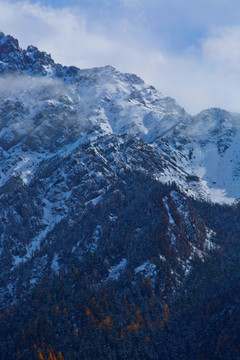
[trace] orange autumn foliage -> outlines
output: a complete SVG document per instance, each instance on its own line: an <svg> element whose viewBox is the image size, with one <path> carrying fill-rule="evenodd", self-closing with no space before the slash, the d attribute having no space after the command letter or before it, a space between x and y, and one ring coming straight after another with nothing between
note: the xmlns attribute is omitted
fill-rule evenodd
<svg viewBox="0 0 240 360"><path fill-rule="evenodd" d="M107 326L107 327L111 328L111 320L110 316L106 316L108 317L103 321L103 325Z"/></svg>
<svg viewBox="0 0 240 360"><path fill-rule="evenodd" d="M168 321L168 317L170 313L170 310L167 304L165 302L164 307L163 320L161 321L161 325L162 329L166 326Z"/></svg>
<svg viewBox="0 0 240 360"><path fill-rule="evenodd" d="M51 350L50 352L47 360L57 360L54 354L54 352L53 354Z"/></svg>
<svg viewBox="0 0 240 360"><path fill-rule="evenodd" d="M122 328L120 335L120 340L123 340L125 338L125 334L123 329Z"/></svg>
<svg viewBox="0 0 240 360"><path fill-rule="evenodd" d="M164 317L168 317L168 316L170 312L170 310L167 304L165 302L164 309Z"/></svg>
<svg viewBox="0 0 240 360"><path fill-rule="evenodd" d="M127 332L128 331L129 331L133 332L138 331L140 326L139 323L134 323L129 325L126 327Z"/></svg>
<svg viewBox="0 0 240 360"><path fill-rule="evenodd" d="M59 352L57 358L57 360L64 360L64 359L61 352Z"/></svg>
<svg viewBox="0 0 240 360"><path fill-rule="evenodd" d="M136 319L137 323L141 323L142 322L143 324L143 318L142 318L140 310L137 310L136 313Z"/></svg>
<svg viewBox="0 0 240 360"><path fill-rule="evenodd" d="M90 316L91 312L89 308L87 306L85 312L87 316Z"/></svg>
<svg viewBox="0 0 240 360"><path fill-rule="evenodd" d="M101 329L104 327L109 327L107 328L111 329L111 320L110 316L107 316L106 319L105 319L101 322L100 322L98 326L100 330Z"/></svg>

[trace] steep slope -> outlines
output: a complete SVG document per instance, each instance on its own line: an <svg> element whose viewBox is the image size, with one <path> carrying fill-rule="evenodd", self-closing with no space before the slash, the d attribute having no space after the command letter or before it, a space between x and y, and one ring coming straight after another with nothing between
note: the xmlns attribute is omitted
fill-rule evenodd
<svg viewBox="0 0 240 360"><path fill-rule="evenodd" d="M29 262L47 237L62 222L73 223L73 214L81 218L89 204L101 203L108 192L126 171L143 174L149 182L153 179L165 183L174 182L187 195L206 197L205 185L199 176L192 176L192 165L185 154L190 150L177 145L177 141L188 144L193 137L184 130L193 120L173 99L164 97L152 87L147 85L135 75L121 73L109 66L87 70L81 70L74 67L65 67L54 63L50 56L31 45L26 51L20 48L17 40L0 33L0 50L2 76L0 81L0 191L2 210L0 215L2 272L11 272L21 263ZM169 213L166 227L170 233L174 227L174 221L166 201L165 208ZM205 237L201 239L201 251L208 236L205 228ZM194 120L196 129L202 121L201 117ZM176 233L170 236L172 243L176 242ZM192 252L184 257L184 267ZM190 131L197 133L193 126ZM219 124L215 124L215 128L219 128ZM175 134L170 139L169 134ZM185 222L189 222L186 215Z"/></svg>
<svg viewBox="0 0 240 360"><path fill-rule="evenodd" d="M31 45L26 51L20 48L17 40L1 33L1 55L2 77L0 83L1 110L0 143L3 149L1 158L8 161L8 174L2 170L1 184L4 184L9 178L9 174L20 174L25 183L34 171L34 166L47 156L47 152L55 153L59 149L80 139L87 132L99 134L125 134L139 136L145 143L152 144L156 151L160 150L160 156L165 155L171 159L173 165L178 171L179 177L166 169L159 177L161 181L176 181L183 191L188 190L187 194L218 202L229 203L240 197L238 148L239 120L240 116L220 109L208 109L194 117L187 114L173 99L164 97L153 87L147 85L134 74L122 74L110 66L86 70L81 70L74 67L65 67L54 63L50 56ZM21 160L13 162L13 158Z"/></svg>
<svg viewBox="0 0 240 360"><path fill-rule="evenodd" d="M19 289L21 295L16 302L1 311L0 326L0 358L17 359L37 359L41 353L48 360L50 351L57 356L60 351L65 359L139 359L220 359L238 358L239 354L238 334L239 330L239 300L236 291L239 285L239 240L239 209L187 200L175 189L155 181L149 182L138 174L130 180L129 173L124 175L113 192L109 191L102 203L86 211L84 218L76 217L71 225L65 221L49 235L41 249L27 266L23 264L14 270L9 288L15 296ZM182 268L184 261L193 252L187 268ZM171 226L168 230L168 216L172 216ZM191 269L187 276L184 280L184 272ZM206 227L214 229L211 235ZM205 249L212 250L209 257ZM204 241L207 232L209 241ZM217 251L215 244L219 243Z"/></svg>
<svg viewBox="0 0 240 360"><path fill-rule="evenodd" d="M30 116L34 115L31 104L36 105L36 101L41 108L48 105L47 101L51 101L53 109L68 105L76 114L79 120L89 121L93 125L97 125L105 131L109 132L124 133L129 132L150 138L160 134L176 124L187 115L184 110L173 99L164 97L154 87L146 85L140 78L132 74L122 74L110 66L87 70L83 70L73 67L64 67L59 64L55 64L50 55L39 51L36 47L30 46L25 51L20 48L17 40L0 32L0 47L1 73L6 76L12 74L12 78L10 82L10 92L13 102L17 100L24 103ZM19 75L34 75L34 78L19 78ZM30 104L29 93L34 98ZM48 79L56 79L54 83ZM39 94L42 98L37 102ZM48 94L44 95L47 87ZM7 88L4 82L3 89ZM44 77L48 82L44 83Z"/></svg>
<svg viewBox="0 0 240 360"><path fill-rule="evenodd" d="M105 357L129 358L133 352L132 358L137 359L152 358L149 354L149 346L145 347L146 337L151 337L151 343L155 333L161 331L157 341L150 347L154 359L162 352L162 346L154 347L161 339L168 321L168 304L173 293L178 293L180 286L194 264L207 261L208 256L227 242L222 241L222 227L218 235L219 226L216 220L219 209L207 203L201 212L202 205L191 199L187 199L174 187L168 186L127 170L121 174L114 186L109 189L98 204L90 203L81 211L81 203L49 233L43 241L40 249L29 259L15 267L8 275L1 278L1 303L4 304L0 321L0 331L3 335L0 342L1 354L8 354L8 359L15 359L18 348L22 359L37 356L37 350L45 354L52 346L55 351L61 351L66 359L83 357L97 359ZM12 198L19 208L24 195L19 196L15 194ZM225 214L232 216L232 212L225 208ZM5 253L5 270L9 260ZM91 344L98 339L94 348ZM26 335L22 338L19 331ZM223 225L224 215L220 220ZM126 335L121 340L121 333ZM216 215L208 217L208 213ZM234 221L238 220L236 213Z"/></svg>
<svg viewBox="0 0 240 360"><path fill-rule="evenodd" d="M88 358L111 358L156 359L160 353L158 339L150 346L149 336L160 338L158 333L167 329L169 309L167 304L191 273L191 269L208 261L214 254L219 255L236 237L239 221L238 208L203 203L205 199L229 204L239 197L238 150L239 116L219 109L206 110L195 117L190 116L172 99L164 96L133 74L122 74L110 66L85 70L56 64L49 55L32 46L22 51L16 39L0 33L0 271L0 307L4 314L0 315L1 353L2 359L37 359L41 351L48 360L51 347L57 345L67 359ZM96 353L92 348L93 339L98 339ZM138 344L133 355L131 344L136 340ZM108 350L112 346L116 346L116 352ZM120 340L124 340L127 333L123 349Z"/></svg>
<svg viewBox="0 0 240 360"><path fill-rule="evenodd" d="M186 172L191 175L187 178L192 185L193 194L214 202L231 204L240 197L239 158L238 152L240 137L240 118L239 114L234 114L218 108L214 108L203 111L199 114L183 121L171 130L163 138L155 140L161 148L175 159L178 166L184 168Z"/></svg>
<svg viewBox="0 0 240 360"><path fill-rule="evenodd" d="M89 203L97 203L118 179L121 173L127 170L139 172L155 179L161 179L166 182L174 178L179 182L186 183L186 172L177 166L167 154L160 153L158 147L146 143L152 136L164 133L169 126L174 126L180 122L182 118L189 116L171 98L165 98L152 87L147 86L143 81L134 75L120 73L109 66L100 69L82 70L73 67L67 68L55 64L50 56L31 46L26 51L20 48L17 40L1 33L1 61L2 71L0 97L0 191L2 210L0 215L2 272L12 271L18 264L30 260L48 234L63 220L71 222L73 214L80 217Z"/></svg>

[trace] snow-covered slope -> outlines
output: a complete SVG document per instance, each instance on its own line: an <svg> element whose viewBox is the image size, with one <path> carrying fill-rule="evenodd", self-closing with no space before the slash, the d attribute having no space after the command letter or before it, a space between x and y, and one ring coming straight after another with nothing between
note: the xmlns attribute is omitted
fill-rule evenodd
<svg viewBox="0 0 240 360"><path fill-rule="evenodd" d="M8 88L8 92L1 91L1 95L6 97L12 101L23 103L26 118L26 110L30 119L35 118L37 112L48 110L47 105L51 106L50 110L62 112L62 108L68 107L70 111L75 112L75 125L78 126L87 121L109 133L133 133L149 139L160 135L173 126L180 122L182 118L187 116L183 108L176 104L175 100L164 96L153 87L147 85L134 74L122 74L110 66L85 70L81 70L74 67L64 67L54 62L49 55L30 45L25 51L20 48L16 39L0 33L0 55L1 65L0 72L4 75L4 79L1 83L2 90Z"/></svg>
<svg viewBox="0 0 240 360"><path fill-rule="evenodd" d="M233 289L237 280L238 244L240 204L225 207L204 200L230 204L240 197L240 116L221 109L208 109L195 116L188 115L173 99L164 96L135 75L121 73L110 66L85 70L56 64L49 55L32 46L23 51L15 39L0 32L0 311L0 347L2 359L50 357L53 345L63 343L63 358L73 358L72 350L75 346L75 358L90 358L85 345L89 340L90 348L97 335L96 359L103 348L112 356L110 348L123 348L122 354L113 358L139 358L137 352L133 353L131 339L139 339L143 346L139 353L141 358L158 357L160 348L168 359L169 352L165 335L170 329L170 339L182 339L181 329L173 336L172 330L181 317L185 320L191 338L194 329L185 314L198 299L203 313L203 333L212 307L213 333L216 327L216 311L226 315L214 289L220 289L220 300L225 296L228 279L224 273L233 273L230 284ZM176 341L177 354L189 354L189 336L187 336L185 351L180 342ZM222 328L213 353L218 355L222 337ZM195 325L199 317L197 311L192 318ZM113 340L113 346L107 346L110 336ZM127 343L130 349L129 356L125 353ZM201 338L196 337L197 343L201 345ZM177 305L184 310L182 316ZM206 282L211 276L214 282ZM103 335L103 347L99 341Z"/></svg>
<svg viewBox="0 0 240 360"><path fill-rule="evenodd" d="M28 182L39 163L60 151L60 153L69 152L88 137L94 137L109 134L132 134L140 137L147 143L160 136L188 116L185 112L173 99L164 97L153 87L147 85L135 75L129 74L122 74L110 66L86 70L80 70L73 67L67 68L53 62L50 56L31 46L26 50L19 49L18 40L0 33L0 55L2 70L2 75L0 79L0 136L1 154L0 158L1 186L12 176L20 176L24 183Z"/></svg>
<svg viewBox="0 0 240 360"><path fill-rule="evenodd" d="M68 266L62 253L63 247L69 256L79 260L88 254L97 254L101 240L105 253L109 250L102 238L118 235L118 226L126 233L125 224L130 222L132 229L131 238L134 244L148 247L147 234L161 218L163 230L156 229L153 238L160 237L157 258L164 262L172 251L172 266L179 266L171 270L177 281L188 272L191 260L196 255L203 259L216 245L211 242L213 232L196 214L188 196L220 202L232 202L240 196L240 166L238 160L239 116L219 109L207 110L194 117L188 114L172 99L164 96L135 75L121 73L110 66L85 70L55 64L49 55L32 46L23 51L15 39L0 32L0 200L1 204L0 221L0 269L11 290L0 287L0 296L13 298L12 288L23 281L19 276L19 271L30 264L32 269L24 279L27 287L36 283L46 271L58 273ZM136 254L134 245L129 254L127 250L122 255L122 261L114 251L105 265L107 274L99 275L98 281L118 278L118 270L125 271L129 262L136 267L135 275L144 273L145 267L153 269L154 274L160 271L144 251L144 257ZM135 218L138 208L142 206L138 201L139 195L135 186L136 174L144 179L139 185L143 190L152 189L150 205L146 202L142 211L142 222L150 216L150 221L143 230ZM154 190L156 180L158 185L175 183L174 188L166 191L153 207L152 203L156 202ZM131 201L124 198L129 195L128 188L135 192L137 199L131 209ZM92 214L101 206L106 213L105 219L100 211L98 218ZM122 205L134 212L126 218Z"/></svg>
<svg viewBox="0 0 240 360"><path fill-rule="evenodd" d="M3 185L13 175L20 176L25 184L29 181L38 163L58 152L69 151L85 138L107 134L125 134L139 136L142 140L168 159L163 173L155 173L155 178L164 182L175 181L187 194L222 203L231 203L240 197L238 147L239 127L239 116L219 109L208 109L194 117L187 114L173 99L165 97L154 88L146 84L134 74L122 74L110 66L85 70L55 64L49 55L32 46L22 51L16 39L0 33L0 54L2 75L0 79L0 115L1 175L0 184ZM64 146L70 147L64 150ZM169 168L169 160L172 164Z"/></svg>
<svg viewBox="0 0 240 360"><path fill-rule="evenodd" d="M232 203L240 197L240 161L239 157L240 139L240 115L231 113L221 109L213 108L201 112L201 113L181 123L166 135L168 149L177 159L177 163L183 167L191 176L189 178L190 183L195 183L198 188L200 183L204 192L201 196L215 202L224 203Z"/></svg>

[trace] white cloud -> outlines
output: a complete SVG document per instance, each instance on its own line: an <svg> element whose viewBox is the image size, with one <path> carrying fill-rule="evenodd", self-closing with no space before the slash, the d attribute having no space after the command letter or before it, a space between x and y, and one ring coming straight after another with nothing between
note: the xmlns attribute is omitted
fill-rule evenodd
<svg viewBox="0 0 240 360"><path fill-rule="evenodd" d="M171 54L149 40L151 35L140 26L141 17L139 17L139 27L135 30L128 16L121 15L112 22L108 23L90 16L87 8L54 8L33 3L29 1L20 1L16 3L0 0L0 18L1 30L18 38L21 46L25 47L30 44L36 45L42 50L49 52L56 61L68 65L75 65L83 68L111 64L121 71L137 73L146 81L154 85L165 94L173 97L190 112L196 112L208 107L218 106L234 111L240 112L239 96L240 92L240 26L228 26L216 27L203 39L193 47L187 49L181 54ZM126 8L143 2L136 0L132 3L128 0L121 0Z"/></svg>
<svg viewBox="0 0 240 360"><path fill-rule="evenodd" d="M232 27L225 27L219 28L215 30L211 37L206 40L203 45L203 55L206 60L210 62L220 66L225 65L225 68L234 70L239 71L240 65L240 26L234 26Z"/></svg>

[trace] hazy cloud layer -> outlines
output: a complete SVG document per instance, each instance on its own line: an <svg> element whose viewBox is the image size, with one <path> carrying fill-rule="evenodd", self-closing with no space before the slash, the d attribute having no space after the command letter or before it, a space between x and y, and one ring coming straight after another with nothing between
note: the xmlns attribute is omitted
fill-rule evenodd
<svg viewBox="0 0 240 360"><path fill-rule="evenodd" d="M32 44L52 54L55 61L68 65L75 65L82 68L111 64L121 71L135 73L142 77L145 81L154 85L166 95L172 96L192 114L205 108L218 106L233 111L240 112L240 104L239 100L240 90L240 28L237 24L237 15L240 10L240 4L234 0L198 0L194 1L186 0L158 0L115 0L73 0L68 2L60 1L57 7L46 6L46 2L54 4L54 0L41 3L26 1L13 2L0 0L0 18L1 30L18 38L22 47Z"/></svg>
<svg viewBox="0 0 240 360"><path fill-rule="evenodd" d="M30 94L34 95L39 98L39 102L41 99L41 94L44 99L46 98L46 94L48 90L52 97L55 98L59 95L66 89L67 89L67 85L63 84L60 80L43 77L35 77L23 75L18 76L14 75L7 75L0 78L0 97L13 100L22 99L26 96L25 101L31 102L31 98Z"/></svg>

